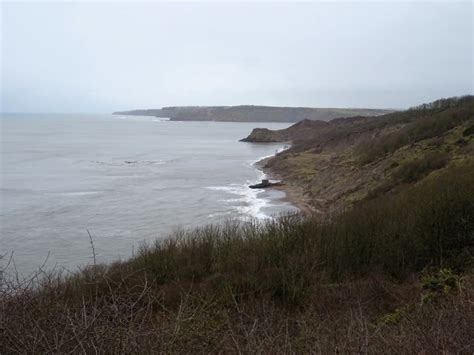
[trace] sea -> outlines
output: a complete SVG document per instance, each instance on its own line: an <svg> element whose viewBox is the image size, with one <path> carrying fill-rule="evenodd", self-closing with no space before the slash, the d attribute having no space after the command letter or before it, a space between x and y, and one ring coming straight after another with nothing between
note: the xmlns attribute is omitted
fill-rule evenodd
<svg viewBox="0 0 474 355"><path fill-rule="evenodd" d="M0 159L0 270L8 266L23 276L41 270L59 269L73 271L92 263L95 254L97 264L130 258L143 245L165 237L178 230L186 230L209 224L218 224L230 219L262 221L283 214L298 211L286 199L283 191L250 189L248 185L259 181L266 176L254 164L261 159L272 155L285 148L282 144L261 144L238 142L256 127L281 129L290 125L281 123L181 122L153 117L110 115L75 114L2 114L0 122L1 136Z"/></svg>

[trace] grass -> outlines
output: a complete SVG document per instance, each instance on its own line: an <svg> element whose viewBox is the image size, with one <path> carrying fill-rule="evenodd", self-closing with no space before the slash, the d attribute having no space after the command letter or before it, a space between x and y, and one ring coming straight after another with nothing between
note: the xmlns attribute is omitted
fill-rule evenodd
<svg viewBox="0 0 474 355"><path fill-rule="evenodd" d="M26 352L108 352L112 353L135 352L343 352L380 353L390 349L395 352L473 352L474 322L472 269L474 241L474 165L465 161L461 166L449 166L396 194L380 196L324 221L292 215L263 223L230 222L182 232L143 248L131 260L108 265L92 265L75 274L41 273L32 282L21 284L7 277L0 294L0 342L5 353Z"/></svg>
<svg viewBox="0 0 474 355"><path fill-rule="evenodd" d="M447 165L469 158L474 154L474 136L471 128L474 122L474 96L446 99L402 112L396 112L378 117L356 117L334 120L322 126L310 130L303 125L297 125L282 131L293 143L290 149L267 161L265 167L291 185L298 185L304 193L305 201L309 203L321 214L336 213L363 200L369 200L386 193L394 194L408 184L414 184Z"/></svg>
<svg viewBox="0 0 474 355"><path fill-rule="evenodd" d="M401 124L399 129L390 132L373 138L373 139L362 143L355 149L359 156L359 164L364 165L373 162L391 153L404 146L414 144L425 139L439 137L455 127L461 125L472 126L474 103L473 97L468 97L461 100L436 109L421 109L392 114L396 116L396 120ZM464 131L467 136L472 132L468 128ZM392 118L390 124L396 123ZM379 125L384 124L383 120Z"/></svg>

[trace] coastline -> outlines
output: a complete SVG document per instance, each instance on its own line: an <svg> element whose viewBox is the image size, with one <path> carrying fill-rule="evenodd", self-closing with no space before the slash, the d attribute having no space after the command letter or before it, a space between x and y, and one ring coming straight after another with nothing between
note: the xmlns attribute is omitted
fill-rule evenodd
<svg viewBox="0 0 474 355"><path fill-rule="evenodd" d="M291 184L284 180L284 185L278 186L272 186L267 188L270 189L281 191L285 193L285 196L281 200L288 202L298 209L303 214L306 216L311 216L319 212L312 206L308 203L304 195L304 191L302 187L297 185ZM263 172L268 179L273 180L281 180L280 176L274 171L270 169L265 167L266 162L276 156L276 154L265 157L261 159L254 164L257 169Z"/></svg>

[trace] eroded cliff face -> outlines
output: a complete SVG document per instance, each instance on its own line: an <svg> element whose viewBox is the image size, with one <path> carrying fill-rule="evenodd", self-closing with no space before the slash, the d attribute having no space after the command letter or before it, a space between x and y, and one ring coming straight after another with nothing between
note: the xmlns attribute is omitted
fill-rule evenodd
<svg viewBox="0 0 474 355"><path fill-rule="evenodd" d="M258 129L252 132L244 141L258 142L281 141L292 141L292 148L262 162L263 169L277 178L283 179L289 185L303 189L305 202L309 203L318 214L327 215L338 213L362 200L374 198L382 194L393 193L422 180L431 174L436 174L450 164L461 164L474 160L474 97L470 96L461 100L453 99L445 106L432 108L429 106L377 117L356 117L334 120L328 123L300 122L284 130L275 131Z"/></svg>
<svg viewBox="0 0 474 355"><path fill-rule="evenodd" d="M244 138L239 141L246 142L263 143L276 142L280 142L284 141L283 135L278 132L280 131L276 131L265 128L255 128L248 137Z"/></svg>
<svg viewBox="0 0 474 355"><path fill-rule="evenodd" d="M328 126L328 123L323 121L316 121L305 119L285 129L279 130L272 130L265 128L254 128L248 137L240 140L243 142L266 143L271 142L285 142L312 138Z"/></svg>

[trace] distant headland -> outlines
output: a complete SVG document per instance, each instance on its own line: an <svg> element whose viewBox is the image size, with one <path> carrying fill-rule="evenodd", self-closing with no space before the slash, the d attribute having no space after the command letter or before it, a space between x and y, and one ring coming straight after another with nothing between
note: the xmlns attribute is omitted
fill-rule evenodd
<svg viewBox="0 0 474 355"><path fill-rule="evenodd" d="M213 121L236 122L297 122L305 119L327 121L337 118L355 116L377 116L393 112L393 110L381 109L351 108L325 108L291 107L257 106L249 105L242 105L238 106L186 106L164 107L160 109L141 109L135 110L114 112L113 114L148 116L167 118L174 121Z"/></svg>

